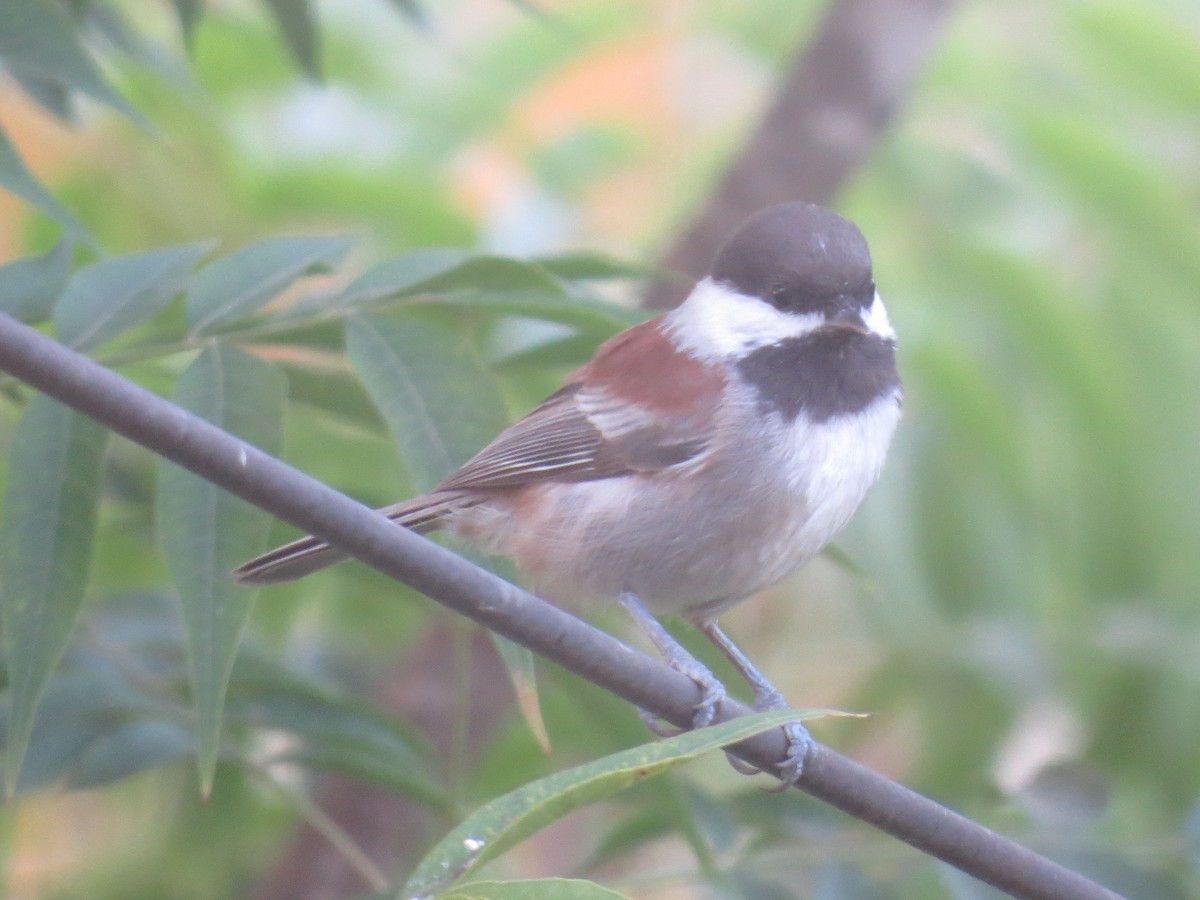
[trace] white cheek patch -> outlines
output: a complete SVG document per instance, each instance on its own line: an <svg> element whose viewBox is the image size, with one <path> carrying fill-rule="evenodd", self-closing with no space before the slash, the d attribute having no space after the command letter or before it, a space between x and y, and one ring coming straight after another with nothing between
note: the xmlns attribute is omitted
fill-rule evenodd
<svg viewBox="0 0 1200 900"><path fill-rule="evenodd" d="M811 333L825 323L825 317L819 313L796 314L782 312L761 299L745 296L705 278L699 282L684 303L668 315L665 321L666 329L676 345L701 359L715 361ZM886 312L882 317L886 325ZM875 306L883 307L877 300Z"/></svg>
<svg viewBox="0 0 1200 900"><path fill-rule="evenodd" d="M896 336L895 332L891 325L881 297L877 291L874 296L874 300L865 317L864 322L869 331L883 338L894 340Z"/></svg>

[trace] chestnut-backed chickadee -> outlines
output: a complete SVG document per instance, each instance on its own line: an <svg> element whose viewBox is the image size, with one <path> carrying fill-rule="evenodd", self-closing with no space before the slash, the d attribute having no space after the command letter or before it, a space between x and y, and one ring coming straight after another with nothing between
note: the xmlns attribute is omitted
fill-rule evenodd
<svg viewBox="0 0 1200 900"><path fill-rule="evenodd" d="M753 685L758 708L787 707L781 695L716 625L720 613L796 570L820 551L852 515L879 474L900 415L902 392L895 364L895 335L874 284L868 245L855 225L817 205L789 203L764 210L747 221L721 249L712 271L677 309L612 337L552 395L427 494L380 510L393 521L422 533L443 529L512 558L546 597L568 604L595 597L620 598L672 664L698 681L704 693L694 724L709 724L725 690L707 669L681 649L650 613L676 613L697 625ZM296 579L344 558L338 551L308 536L242 565L235 574L242 583L268 584ZM790 751L780 768L786 778L797 778L810 740L799 723L788 728Z"/></svg>

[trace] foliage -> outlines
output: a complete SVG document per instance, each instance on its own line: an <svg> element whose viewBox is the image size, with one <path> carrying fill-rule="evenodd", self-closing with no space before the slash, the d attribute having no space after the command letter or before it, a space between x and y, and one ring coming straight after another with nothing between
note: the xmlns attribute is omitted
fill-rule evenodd
<svg viewBox="0 0 1200 900"><path fill-rule="evenodd" d="M793 700L873 711L871 719L816 724L819 738L1136 897L1183 897L1200 891L1195 840L1200 777L1197 671L1200 505L1200 352L1200 198L1200 20L1186 3L1072 2L965 6L896 130L849 190L843 208L868 234L901 342L909 409L885 479L840 544L851 565L823 562L730 617ZM487 35L457 25L482 4L449 4L433 18L418 3L365 0L346 14L307 2L127 4L0 0L0 59L21 91L95 143L54 173L23 152L16 116L0 123L0 186L30 205L21 222L22 256L0 268L0 307L375 506L434 482L638 314L610 300L645 268L549 241L619 196L623 234L589 238L623 254L643 244L712 179L721 146L736 148L748 110L705 93L720 127L681 117L677 131L599 111L549 133L530 99L607 53L614 73L647 38L722 47L742 61L717 74L754 87L795 41L788 3L702 4L676 35L639 4L583 3L554 16L501 6ZM351 564L261 598L231 586L227 571L287 530L6 379L0 409L5 484L1 549L5 774L16 810L39 810L76 796L123 841L112 862L94 854L39 889L61 896L86 882L88 896L230 896L258 877L297 819L321 820L309 799L317 772L350 775L427 808L435 827L410 865L465 817L464 808L645 740L636 715L579 680L548 671L539 690L553 755L547 760L517 716L481 746L458 746L466 771L433 753L415 728L370 701L368 687L393 657L414 651L438 615L410 593ZM803 798L762 794L713 759L670 773L587 810L578 856L546 872L505 854L450 896L598 896L685 884L730 896L977 897L978 887ZM466 169L481 157L506 163L526 187L514 206L468 200ZM317 112L318 131L285 125L297 107ZM505 650L526 693L530 661ZM682 846L692 860L661 874ZM168 51L175 28L191 54ZM297 77L328 73L324 88Z"/></svg>

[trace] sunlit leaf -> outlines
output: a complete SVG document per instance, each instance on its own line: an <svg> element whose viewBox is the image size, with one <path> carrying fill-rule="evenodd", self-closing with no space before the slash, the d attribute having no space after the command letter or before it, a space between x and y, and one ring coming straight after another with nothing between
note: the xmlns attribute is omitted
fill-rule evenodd
<svg viewBox="0 0 1200 900"><path fill-rule="evenodd" d="M207 264L196 273L188 287L186 309L188 329L195 334L210 333L254 313L303 275L328 271L342 261L355 242L354 238L342 236L272 237L244 247L234 253Z"/></svg>
<svg viewBox="0 0 1200 900"><path fill-rule="evenodd" d="M85 350L99 345L150 319L183 289L189 275L197 263L213 246L210 240L101 260L76 271L55 309L54 318L57 339L77 350Z"/></svg>
<svg viewBox="0 0 1200 900"><path fill-rule="evenodd" d="M267 514L196 475L164 461L160 468L157 511L159 537L169 568L180 593L197 721L198 760L204 792L209 789L217 757L221 710L240 635L251 610L253 592L235 584L230 570L263 547L271 521ZM179 378L173 399L184 407L267 452L279 451L287 382L276 368L241 350L227 345L213 345L204 350Z"/></svg>
<svg viewBox="0 0 1200 900"><path fill-rule="evenodd" d="M53 306L65 288L69 278L74 246L70 240L63 239L44 255L16 260L0 268L0 310L23 322L32 323L44 321L50 316Z"/></svg>
<svg viewBox="0 0 1200 900"><path fill-rule="evenodd" d="M140 114L112 89L81 44L78 31L63 6L50 0L0 0L0 58L11 69L60 82L116 109L136 120L141 120Z"/></svg>
<svg viewBox="0 0 1200 900"><path fill-rule="evenodd" d="M108 432L93 420L41 394L28 405L15 434L8 466L3 528L0 532L0 582L3 586L1 611L6 648L12 715L5 757L5 784L10 791L15 787L31 734L35 712L46 683L63 654L82 604L90 559L100 485L100 468Z"/></svg>
<svg viewBox="0 0 1200 900"><path fill-rule="evenodd" d="M435 846L417 866L398 898L425 897L442 890L576 808L609 796L636 783L717 748L733 744L771 728L819 714L783 710L756 714L616 753L584 765L533 782L492 801L463 821Z"/></svg>

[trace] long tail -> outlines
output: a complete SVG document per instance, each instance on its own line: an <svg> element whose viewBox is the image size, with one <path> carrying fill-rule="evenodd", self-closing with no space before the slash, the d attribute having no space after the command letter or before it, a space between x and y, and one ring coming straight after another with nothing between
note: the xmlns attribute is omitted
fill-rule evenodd
<svg viewBox="0 0 1200 900"><path fill-rule="evenodd" d="M257 586L283 583L299 579L348 558L345 554L313 536L307 536L274 549L238 567L232 572L238 583ZM462 494L446 492L425 495L377 510L396 523L422 534L441 529L446 514L472 504Z"/></svg>

